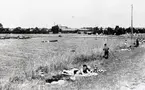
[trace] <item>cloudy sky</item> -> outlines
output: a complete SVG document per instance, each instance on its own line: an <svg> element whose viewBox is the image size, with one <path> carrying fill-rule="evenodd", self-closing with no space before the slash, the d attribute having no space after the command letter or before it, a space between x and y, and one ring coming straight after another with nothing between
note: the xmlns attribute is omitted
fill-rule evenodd
<svg viewBox="0 0 145 90"><path fill-rule="evenodd" d="M55 24L65 25L70 27L74 27L78 28L88 26L101 26L106 27L111 26L109 27L114 27L117 25L124 27L128 27L130 26L130 22L131 4L135 5L134 6L134 26L137 27L145 27L145 0L0 0L0 12L1 10L0 17L0 23L1 23L6 27L15 27L19 26L24 27L48 27L48 28Z"/></svg>

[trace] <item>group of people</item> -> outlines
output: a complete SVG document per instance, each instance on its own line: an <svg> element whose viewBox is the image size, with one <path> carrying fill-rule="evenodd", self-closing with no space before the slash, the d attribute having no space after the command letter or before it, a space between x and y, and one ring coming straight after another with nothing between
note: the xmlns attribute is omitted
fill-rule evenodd
<svg viewBox="0 0 145 90"><path fill-rule="evenodd" d="M88 65L84 64L81 69L74 68L69 70L63 70L62 73L52 77L52 78L46 80L46 82L50 83L54 81L64 80L62 79L66 78L64 79L69 78L70 80L70 76L74 76L78 74L81 75L83 75L91 73L95 73L104 72L104 71L99 70L97 66L94 67L96 68L91 69ZM103 58L108 59L109 57L109 50L110 52L109 48L105 42L103 49L104 54L103 52ZM134 42L134 47L138 47L139 45L139 39L136 39L135 44ZM127 47L127 40L125 40L125 44Z"/></svg>
<svg viewBox="0 0 145 90"><path fill-rule="evenodd" d="M62 74L74 76L79 75L87 75L95 73L100 73L106 71L101 69L99 69L96 65L94 66L96 67L92 68L89 66L85 64L81 66L83 67L80 69L72 68L74 69L67 70L63 70Z"/></svg>
<svg viewBox="0 0 145 90"><path fill-rule="evenodd" d="M52 77L45 80L47 83L60 82L58 81L65 80L65 81L68 80L76 80L76 77L79 76L91 76L98 75L98 73L102 73L106 71L107 70L99 69L98 68L95 64L95 66L96 67L92 68L87 65L86 64L82 65L82 68L80 69L75 68L67 70L63 70L62 73L52 76Z"/></svg>
<svg viewBox="0 0 145 90"><path fill-rule="evenodd" d="M103 52L104 50L103 58L108 59L109 57L109 48L106 43L105 45L104 43L104 45ZM139 39L137 38L134 43L133 47L139 47ZM124 43L126 47L128 47L127 42L127 40L125 40L125 43ZM131 47L131 46L130 45L130 47Z"/></svg>
<svg viewBox="0 0 145 90"><path fill-rule="evenodd" d="M126 39L124 44L126 48L127 47L130 49L134 47L139 47L140 43L139 42L139 38L137 38L133 44L134 45L129 45L128 46L127 41Z"/></svg>
<svg viewBox="0 0 145 90"><path fill-rule="evenodd" d="M71 76L76 75L78 75L76 74L81 75L86 74L91 72L91 68L85 64L84 64L80 70L76 68L75 68L68 70L63 70L62 74L69 75L73 75Z"/></svg>

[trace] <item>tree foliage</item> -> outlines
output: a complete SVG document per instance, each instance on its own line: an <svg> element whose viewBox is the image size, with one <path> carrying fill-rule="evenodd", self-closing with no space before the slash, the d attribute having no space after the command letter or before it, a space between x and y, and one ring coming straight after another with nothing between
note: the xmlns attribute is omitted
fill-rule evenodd
<svg viewBox="0 0 145 90"><path fill-rule="evenodd" d="M7 28L3 28L3 26L0 22L0 33L6 33L10 34L8 33L19 34L49 34L51 32L54 34L60 33L58 32L64 33L59 27L58 25L54 26L50 29L44 28L37 28L39 27L31 28L25 28L17 27L13 29ZM96 27L85 27L83 28L88 29L89 33L91 30L92 34L98 34L113 35L120 35L128 33L131 33L131 28L129 27L130 28L125 28L117 26L115 28L107 27L108 28ZM145 33L145 28L133 28L133 33ZM74 33L78 33L78 29L79 30L78 28ZM87 34L87 33L85 30L86 34ZM67 32L70 33L72 32Z"/></svg>

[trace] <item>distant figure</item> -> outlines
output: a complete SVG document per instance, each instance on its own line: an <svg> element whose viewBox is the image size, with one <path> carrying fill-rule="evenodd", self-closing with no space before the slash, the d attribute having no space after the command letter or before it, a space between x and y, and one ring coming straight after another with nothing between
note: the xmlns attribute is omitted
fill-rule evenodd
<svg viewBox="0 0 145 90"><path fill-rule="evenodd" d="M58 35L58 37L62 37L62 35Z"/></svg>
<svg viewBox="0 0 145 90"><path fill-rule="evenodd" d="M108 59L109 55L109 48L106 43L105 45L104 43L104 48L103 49L104 53L103 57L106 59Z"/></svg>
<svg viewBox="0 0 145 90"><path fill-rule="evenodd" d="M137 38L136 40L135 47L138 47L139 45L139 39Z"/></svg>
<svg viewBox="0 0 145 90"><path fill-rule="evenodd" d="M127 48L127 41L126 39L124 44Z"/></svg>

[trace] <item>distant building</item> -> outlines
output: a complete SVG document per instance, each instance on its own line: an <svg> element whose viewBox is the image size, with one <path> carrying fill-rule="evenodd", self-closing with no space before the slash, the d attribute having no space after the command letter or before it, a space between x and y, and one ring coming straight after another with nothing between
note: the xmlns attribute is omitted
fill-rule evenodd
<svg viewBox="0 0 145 90"><path fill-rule="evenodd" d="M77 30L78 34L92 34L93 33L91 29L83 28Z"/></svg>
<svg viewBox="0 0 145 90"><path fill-rule="evenodd" d="M56 25L54 26L53 26L51 30L52 30L53 33L60 33L58 32L65 33L77 33L77 29L73 28L70 28L66 26Z"/></svg>
<svg viewBox="0 0 145 90"><path fill-rule="evenodd" d="M66 26L59 26L61 33L77 33L77 29L73 28L70 28Z"/></svg>

